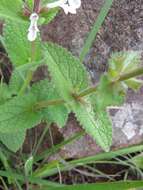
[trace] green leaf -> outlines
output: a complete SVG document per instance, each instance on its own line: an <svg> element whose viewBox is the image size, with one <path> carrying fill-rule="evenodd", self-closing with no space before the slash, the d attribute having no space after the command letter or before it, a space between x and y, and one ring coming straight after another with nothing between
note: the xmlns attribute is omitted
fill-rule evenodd
<svg viewBox="0 0 143 190"><path fill-rule="evenodd" d="M95 113L92 106L88 103L87 105L82 105L84 104L79 103L79 105L73 107L72 109L74 112L76 116L76 117L82 126L85 130L97 143L100 146L106 151L109 151L110 147L112 143L112 128L111 121L110 121L108 116L106 112L98 112L98 114L95 114Z"/></svg>
<svg viewBox="0 0 143 190"><path fill-rule="evenodd" d="M7 145L7 148L14 152L16 152L21 147L24 142L26 134L25 130L19 130L15 133L11 132L12 133L2 133L1 131L0 136L0 141L2 141L2 142L6 147Z"/></svg>
<svg viewBox="0 0 143 190"><path fill-rule="evenodd" d="M29 160L26 160L24 167L26 176L28 176L30 174L31 175L32 174L33 160L34 160L33 156L31 156L27 159Z"/></svg>
<svg viewBox="0 0 143 190"><path fill-rule="evenodd" d="M137 68L140 62L140 52L134 51L125 51L127 52L122 52L114 53L109 60L109 73L108 71L109 76L113 78L113 77L117 77L121 74L122 74L132 71Z"/></svg>
<svg viewBox="0 0 143 190"><path fill-rule="evenodd" d="M113 190L111 189L118 190L133 190L135 188L142 188L143 186L143 181L141 180L137 180L139 181L132 180L134 181L126 181L112 182L96 183L90 184L86 184L70 185L66 185L63 187L52 187L48 188L48 186L45 186L45 188L41 188L41 190L48 190L46 189L53 190L88 190L86 189L91 190Z"/></svg>
<svg viewBox="0 0 143 190"><path fill-rule="evenodd" d="M98 16L98 17L95 22L92 29L89 34L86 40L83 48L80 54L80 58L81 62L83 62L86 56L89 52L91 47L92 47L93 42L94 42L97 35L103 23L104 22L107 15L108 14L111 7L113 3L113 0L106 0Z"/></svg>
<svg viewBox="0 0 143 190"><path fill-rule="evenodd" d="M0 5L0 19L7 19L11 20L15 22L16 21L21 22L25 20L22 20L22 16L20 19L21 13L19 12L22 12L22 6L23 4L21 0L15 0L13 3L13 0L1 0Z"/></svg>
<svg viewBox="0 0 143 190"><path fill-rule="evenodd" d="M11 92L9 90L8 85L5 84L5 83L1 83L3 84L0 84L0 105L3 104L11 98Z"/></svg>
<svg viewBox="0 0 143 190"><path fill-rule="evenodd" d="M20 130L25 130L33 127L40 123L41 119L41 114L40 110L39 112L34 110L34 106L37 102L36 103L36 98L32 95L31 94L24 96L20 97L16 97L11 100L0 106L0 133L12 133L17 132Z"/></svg>
<svg viewBox="0 0 143 190"><path fill-rule="evenodd" d="M59 94L65 101L69 101L68 102L73 100L72 93L78 92L83 89L85 89L88 85L88 79L86 71L82 64L80 63L78 59L74 57L66 50L65 49L51 43L47 43L44 47L46 62L48 66L48 71L49 69L52 79L53 83Z"/></svg>
<svg viewBox="0 0 143 190"><path fill-rule="evenodd" d="M56 105L50 106L42 110L43 120L47 120L49 124L50 123L56 123L59 127L63 127L65 125L68 118L68 113L69 113L67 109L64 104L60 105ZM47 80L43 80L34 84L33 85L31 91L37 98L37 102L44 101L50 101L55 100L60 98L60 97L57 92L53 84Z"/></svg>
<svg viewBox="0 0 143 190"><path fill-rule="evenodd" d="M95 103L96 111L99 110L107 110L105 109L109 106L116 106L116 105L118 106L122 104L124 100L124 91L123 93L121 86L120 88L120 84L116 83L118 84L111 84L109 78L108 80L108 76L104 75L101 78L98 86L94 96L96 97Z"/></svg>
<svg viewBox="0 0 143 190"><path fill-rule="evenodd" d="M27 36L27 31L29 26L29 22L25 23L12 22L9 20L8 19L5 23L4 29L3 32L3 39L4 45L10 59L15 66L19 66L25 64L27 64L33 61L35 61L36 62L41 60L41 50L40 43L38 39L37 40L35 43L34 50L34 52L32 52L32 44L28 41Z"/></svg>
<svg viewBox="0 0 143 190"><path fill-rule="evenodd" d="M138 155L133 157L128 161L132 163L138 168L143 169L143 153L142 153Z"/></svg>
<svg viewBox="0 0 143 190"><path fill-rule="evenodd" d="M127 86L135 91L139 90L143 85L143 80L138 79L134 78L130 78L132 79L126 80L126 82Z"/></svg>
<svg viewBox="0 0 143 190"><path fill-rule="evenodd" d="M122 75L133 71L133 70L137 69L140 62L140 52L132 51L129 51L125 52L121 52L113 54L109 60L109 67L108 76L111 81L113 81L117 79ZM137 90L143 85L143 81L135 78L131 78L131 79L126 80L119 83L119 84L121 88L126 90L126 89L130 88L136 91Z"/></svg>
<svg viewBox="0 0 143 190"><path fill-rule="evenodd" d="M47 10L47 11L40 14L41 18L39 18L44 20L40 22L42 23L40 24L48 24L55 18L59 11L59 9L58 8L54 8L54 9Z"/></svg>

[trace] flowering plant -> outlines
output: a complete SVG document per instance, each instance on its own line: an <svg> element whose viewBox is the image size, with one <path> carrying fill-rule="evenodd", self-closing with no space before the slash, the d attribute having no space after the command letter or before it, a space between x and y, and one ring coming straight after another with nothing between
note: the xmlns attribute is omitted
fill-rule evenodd
<svg viewBox="0 0 143 190"><path fill-rule="evenodd" d="M65 49L57 45L50 42L42 42L39 34L40 30L39 25L51 22L54 18L61 7L67 15L69 13L75 14L81 5L81 0L61 0L50 2L47 0L26 0L28 1L16 0L14 4L12 0L1 0L0 7L0 18L4 23L3 33L0 39L4 47L13 66L13 70L12 75L8 84L2 82L0 88L1 88L0 101L0 140L12 151L16 152L22 145L25 138L26 130L34 127L43 121L49 124L54 122L60 127L64 127L66 123L69 113L73 112L83 128L105 151L108 151L112 143L112 123L108 111L111 106L118 106L122 104L128 88L135 90L139 89L143 82L135 77L143 73L143 68L138 68L140 53L131 51L117 53L113 54L109 60L109 66L108 71L104 73L97 86L91 85L90 78L86 69L79 59L75 57ZM51 79L45 79L33 84L31 82L34 73L40 65L47 65ZM38 21L42 18L42 22ZM15 139L15 133L17 137Z"/></svg>

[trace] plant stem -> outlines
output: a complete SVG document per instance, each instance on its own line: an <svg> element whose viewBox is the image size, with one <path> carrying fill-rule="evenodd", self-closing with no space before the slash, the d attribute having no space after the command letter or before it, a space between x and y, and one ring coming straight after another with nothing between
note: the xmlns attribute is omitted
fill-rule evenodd
<svg viewBox="0 0 143 190"><path fill-rule="evenodd" d="M29 70L25 81L24 82L24 83L20 90L18 95L22 95L25 91L27 87L28 87L30 82L31 82L33 75L33 71L31 70Z"/></svg>
<svg viewBox="0 0 143 190"><path fill-rule="evenodd" d="M143 75L143 67L136 69L128 73L126 73L124 74L119 76L119 78L113 81L111 81L111 84L127 80L134 77L139 77L137 76ZM37 103L36 105L36 109L48 108L46 107L54 105L59 105L65 103L65 101L61 99L56 99L58 100L46 101L42 101ZM91 87L84 90L78 94L76 96L77 100L79 97L79 99L85 96L87 96L95 92L96 92L98 85L98 84L95 86Z"/></svg>
<svg viewBox="0 0 143 190"><path fill-rule="evenodd" d="M34 0L34 5L33 12L38 13L39 13L40 8L40 4L41 0Z"/></svg>
<svg viewBox="0 0 143 190"><path fill-rule="evenodd" d="M49 107L47 106L52 106L61 104L65 103L65 101L61 99L56 99L58 100L44 101L39 102L35 105L36 109L41 109Z"/></svg>
<svg viewBox="0 0 143 190"><path fill-rule="evenodd" d="M49 129L49 126L46 122L46 126L43 132L42 131L42 135L41 135L37 145L33 153L34 158L35 156L36 155L39 148L46 134Z"/></svg>
<svg viewBox="0 0 143 190"><path fill-rule="evenodd" d="M143 67L136 69L128 73L121 75L119 79L116 81L114 82L118 82L130 79L131 78L142 75L143 73Z"/></svg>

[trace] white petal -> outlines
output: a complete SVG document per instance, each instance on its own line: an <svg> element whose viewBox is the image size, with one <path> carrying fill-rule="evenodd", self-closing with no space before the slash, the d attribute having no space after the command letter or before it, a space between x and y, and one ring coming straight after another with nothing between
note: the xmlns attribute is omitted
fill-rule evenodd
<svg viewBox="0 0 143 190"><path fill-rule="evenodd" d="M36 40L37 36L37 32L33 31L29 31L27 37L30 42L31 40L31 42Z"/></svg>
<svg viewBox="0 0 143 190"><path fill-rule="evenodd" d="M63 7L63 9L65 13L66 14L71 13L72 14L76 14L76 9L72 7L71 8L68 4L64 4L60 6L62 9Z"/></svg>
<svg viewBox="0 0 143 190"><path fill-rule="evenodd" d="M66 0L60 0L52 3L48 3L47 6L49 8L53 8L58 7L66 3L68 1Z"/></svg>
<svg viewBox="0 0 143 190"><path fill-rule="evenodd" d="M81 4L81 0L68 0L70 6L75 8L76 9L80 8Z"/></svg>
<svg viewBox="0 0 143 190"><path fill-rule="evenodd" d="M37 13L32 13L30 16L30 22L31 20L30 25L28 29L28 33L27 37L29 41L34 41L36 39L37 35L37 34L39 31L37 24L39 17Z"/></svg>

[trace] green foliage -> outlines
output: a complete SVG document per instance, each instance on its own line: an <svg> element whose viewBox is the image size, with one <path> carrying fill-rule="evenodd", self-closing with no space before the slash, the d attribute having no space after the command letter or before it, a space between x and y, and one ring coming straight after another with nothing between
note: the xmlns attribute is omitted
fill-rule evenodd
<svg viewBox="0 0 143 190"><path fill-rule="evenodd" d="M3 40L5 48L8 54L10 59L15 66L19 66L25 64L31 63L33 61L39 61L41 60L41 47L38 40L37 41L34 46L36 53L32 52L32 45L27 39L27 31L29 23L24 23L12 22L9 20L8 19L5 23L4 31L3 36ZM33 60L33 56L34 56L34 60Z"/></svg>
<svg viewBox="0 0 143 190"><path fill-rule="evenodd" d="M101 112L95 113L91 104L90 103L86 105L78 104L75 106L73 106L73 110L77 118L81 125L89 135L93 137L94 140L96 140L97 144L101 146L105 151L109 151L110 145L111 147L112 139L112 127L111 122L108 117L106 112Z"/></svg>
<svg viewBox="0 0 143 190"><path fill-rule="evenodd" d="M94 101L96 105L96 109L99 111L101 110L105 110L107 107L117 105L121 105L123 103L124 99L124 94L121 88L120 87L120 83L115 83L114 85L114 83L112 84L110 80L109 80L107 75L103 75L100 80L99 84L95 93Z"/></svg>
<svg viewBox="0 0 143 190"><path fill-rule="evenodd" d="M47 43L44 47L45 54L44 54L46 58L46 62L48 66L48 70L50 71L52 78L52 80L58 92L63 99L68 102L73 100L72 94L81 90L88 87L88 79L87 74L83 66L79 61L77 58L75 58L66 50L65 49L51 43Z"/></svg>
<svg viewBox="0 0 143 190"><path fill-rule="evenodd" d="M113 54L109 60L109 65L108 76L110 80L115 81L113 80L117 80L119 79L117 78L126 73L128 73L138 68L140 61L140 52L130 51L126 52L121 52ZM137 90L143 85L143 81L135 78L130 78L130 79L123 81L125 82L120 83L120 88L125 89L129 87L130 88L136 91Z"/></svg>
<svg viewBox="0 0 143 190"><path fill-rule="evenodd" d="M52 83L47 80L42 80L42 81L35 83L32 87L31 91L37 98L37 102L41 102L42 104L46 101L50 101L55 100L60 98L60 96L58 94L56 89ZM60 105L55 105L57 106L52 105L42 110L42 116L43 120L45 120L49 123L56 123L59 127L63 127L66 123L68 116L68 111L64 104Z"/></svg>
<svg viewBox="0 0 143 190"><path fill-rule="evenodd" d="M0 116L1 114L0 121L0 133L15 133L19 131L28 129L33 127L40 123L41 119L41 114L39 110L39 112L34 110L34 108L33 108L36 103L36 98L32 95L31 94L21 97L15 97L11 100L5 103L0 106Z"/></svg>
<svg viewBox="0 0 143 190"><path fill-rule="evenodd" d="M30 156L26 161L24 167L26 177L27 176L30 174L31 175L32 174L33 160L33 156Z"/></svg>
<svg viewBox="0 0 143 190"><path fill-rule="evenodd" d="M19 22L23 22L22 18L21 20L21 16L22 4L23 4L21 0L15 0L13 4L13 0L1 0L0 5L0 19L8 19L14 22L16 21Z"/></svg>
<svg viewBox="0 0 143 190"><path fill-rule="evenodd" d="M17 152L15 151L19 150L20 146L21 148L23 144L25 139L26 134L26 130L19 130L15 133L16 132L10 132L6 133L0 132L0 140L6 147L7 145L7 148L14 152Z"/></svg>
<svg viewBox="0 0 143 190"><path fill-rule="evenodd" d="M53 8L55 9L52 9L47 12L41 13L41 23L39 24L47 24L51 22L56 16L58 14L59 10L58 8Z"/></svg>

